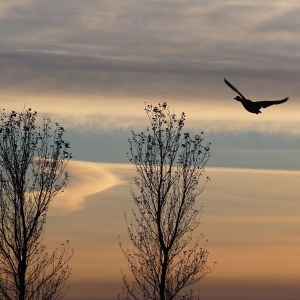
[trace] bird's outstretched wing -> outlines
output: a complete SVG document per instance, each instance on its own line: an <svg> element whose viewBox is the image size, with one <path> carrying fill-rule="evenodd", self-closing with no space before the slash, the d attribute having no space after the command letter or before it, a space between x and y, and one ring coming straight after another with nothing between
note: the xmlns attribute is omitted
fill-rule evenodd
<svg viewBox="0 0 300 300"><path fill-rule="evenodd" d="M243 96L243 94L238 91L233 85L226 80L226 78L224 78L225 83L233 90L239 94L243 99L247 99Z"/></svg>
<svg viewBox="0 0 300 300"><path fill-rule="evenodd" d="M264 108L268 107L272 105L275 105L280 104L285 102L290 98L288 97L285 98L281 100L265 101L259 101L254 103L258 103L256 104L260 105L260 108Z"/></svg>

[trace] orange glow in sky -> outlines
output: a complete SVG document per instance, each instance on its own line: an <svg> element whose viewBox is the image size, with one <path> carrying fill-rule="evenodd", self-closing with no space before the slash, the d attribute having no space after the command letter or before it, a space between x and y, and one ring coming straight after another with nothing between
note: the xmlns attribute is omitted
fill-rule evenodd
<svg viewBox="0 0 300 300"><path fill-rule="evenodd" d="M74 273L67 284L70 288L65 300L113 300L122 289L121 268L130 277L127 264L118 244L120 235L123 245L131 247L127 236L124 213L130 216L134 206L129 187L134 185L135 170L129 163L126 154L129 149L128 141L132 130L137 133L150 125L144 110L146 103L155 105L166 101L172 111L178 116L185 111L186 117L184 131L193 135L204 131L204 142L211 142L211 155L205 173L211 180L197 201L197 205L205 204L198 235L203 232L208 240L209 264L217 263L214 271L192 288L201 295L201 300L298 300L300 293L300 128L299 123L300 117L300 34L299 27L300 1L226 0L222 1L202 0L104 0L98 1L72 0L12 0L0 2L0 88L1 110L22 112L26 107L38 112L38 120L47 115L64 127L66 140L70 142L73 157L68 166L70 182L65 191L56 198L49 210L44 241L49 252L67 239L76 252L70 263ZM237 94L224 83L224 76L246 96L254 101L289 98L288 102L263 109L260 115L250 114L240 103L233 99Z"/></svg>

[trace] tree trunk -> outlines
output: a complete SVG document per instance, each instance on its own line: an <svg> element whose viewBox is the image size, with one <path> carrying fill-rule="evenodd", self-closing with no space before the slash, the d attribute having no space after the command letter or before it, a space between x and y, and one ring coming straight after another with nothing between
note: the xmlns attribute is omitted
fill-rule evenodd
<svg viewBox="0 0 300 300"><path fill-rule="evenodd" d="M20 263L19 274L20 285L19 298L18 300L25 300L25 285L26 267L26 251L27 250L23 249L22 254L23 257Z"/></svg>
<svg viewBox="0 0 300 300"><path fill-rule="evenodd" d="M164 260L162 266L161 282L160 289L160 300L165 300L165 296L166 282L166 276L168 265L168 254L166 253L164 253Z"/></svg>

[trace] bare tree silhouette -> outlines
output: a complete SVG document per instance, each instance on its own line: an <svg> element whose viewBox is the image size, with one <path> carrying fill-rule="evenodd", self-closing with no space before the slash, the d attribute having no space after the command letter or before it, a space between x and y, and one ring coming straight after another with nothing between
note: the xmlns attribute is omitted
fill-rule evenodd
<svg viewBox="0 0 300 300"><path fill-rule="evenodd" d="M13 111L9 114L0 113L0 240L0 298L4 300L55 300L60 299L67 293L63 288L66 280L70 275L71 270L67 264L73 253L69 248L69 241L61 245L60 250L56 249L51 255L47 253L42 243L47 211L53 199L58 193L62 192L68 181L69 176L64 171L67 161L72 157L68 151L69 143L63 140L64 129L56 123L55 130L51 131L49 118L44 118L41 128L35 125L37 113L29 109L19 114Z"/></svg>
<svg viewBox="0 0 300 300"><path fill-rule="evenodd" d="M147 105L145 109L151 125L146 131L138 134L132 133L132 137L129 141L130 145L129 159L135 165L138 176L134 179L139 192L138 196L132 189L131 192L138 212L133 210L135 223L129 222L126 215L125 216L129 237L133 245L133 250L124 249L120 241L120 246L127 260L131 272L134 278L133 282L129 283L122 270L124 286L119 298L127 300L132 299L139 300L144 299L162 300L195 299L193 293L182 293L183 289L195 283L213 270L206 265L208 254L206 247L200 248L200 241L204 235L198 236L194 244L190 245L192 238L192 233L199 225L202 209L195 210L195 199L202 192L207 180L201 189L197 189L199 178L203 174L205 165L209 157L210 143L205 146L201 145L203 141L202 134L192 138L188 133L182 133L185 119L184 112L178 120L176 115L171 114L166 102L157 106Z"/></svg>

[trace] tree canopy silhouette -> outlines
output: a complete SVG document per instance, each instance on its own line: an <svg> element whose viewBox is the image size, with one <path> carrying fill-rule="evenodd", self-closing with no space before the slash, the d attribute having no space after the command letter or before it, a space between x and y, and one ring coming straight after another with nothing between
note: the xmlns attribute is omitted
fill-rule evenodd
<svg viewBox="0 0 300 300"><path fill-rule="evenodd" d="M204 167L210 155L210 143L203 145L202 133L193 137L188 133L183 133L185 118L184 112L179 119L170 112L167 102L157 106L147 105L145 109L151 125L146 131L137 134L132 131L132 137L129 141L130 145L129 159L135 166L137 173L135 183L139 191L137 195L132 189L131 192L138 211L133 210L135 223L129 222L126 215L125 216L129 237L133 245L133 250L124 249L120 243L121 248L125 256L134 279L130 284L123 272L123 292L119 295L119 299L134 300L148 299L159 300L194 299L193 293L183 293L183 289L195 283L206 276L212 269L206 265L208 254L206 247L200 247L200 241L204 235L198 236L195 243L191 246L192 233L199 225L202 206L198 211L195 207L196 197L202 192L208 177L201 189L197 188L200 177L204 172Z"/></svg>
<svg viewBox="0 0 300 300"><path fill-rule="evenodd" d="M64 286L65 282L70 275L71 270L67 264L73 253L69 248L69 242L62 244L60 250L56 249L52 254L47 253L42 243L47 211L54 197L59 193L63 191L68 182L69 176L64 170L71 155L68 151L69 143L63 140L64 129L56 123L53 132L50 127L50 118L44 118L41 128L35 125L37 113L29 109L19 114L13 111L7 115L3 110L0 114L0 298L4 300L55 300L60 299L65 295Z"/></svg>

